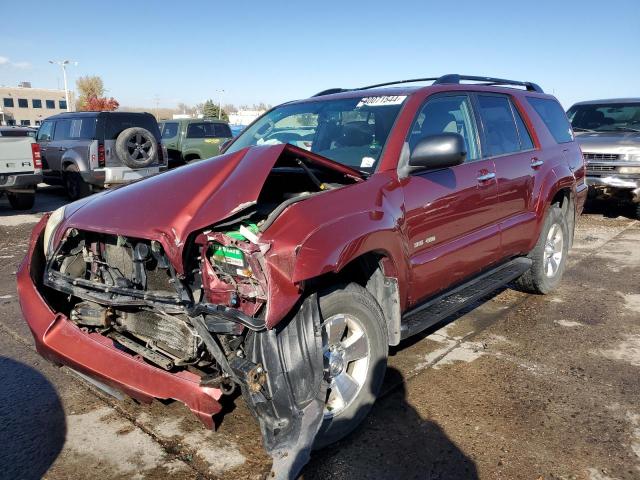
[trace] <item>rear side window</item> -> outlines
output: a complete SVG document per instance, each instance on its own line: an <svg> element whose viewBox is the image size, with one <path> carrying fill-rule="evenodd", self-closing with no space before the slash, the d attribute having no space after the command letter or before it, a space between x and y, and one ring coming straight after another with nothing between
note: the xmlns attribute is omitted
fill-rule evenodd
<svg viewBox="0 0 640 480"><path fill-rule="evenodd" d="M163 139L172 138L176 136L178 132L178 128L179 124L176 122L166 122L162 125L161 132L161 138Z"/></svg>
<svg viewBox="0 0 640 480"><path fill-rule="evenodd" d="M564 111L558 102L554 100L541 98L527 97L528 101L541 118L547 127L557 143L566 143L574 140L572 129L570 124Z"/></svg>
<svg viewBox="0 0 640 480"><path fill-rule="evenodd" d="M96 118L91 118L70 119L64 119L56 121L54 140L83 140L92 139L95 137L96 123Z"/></svg>
<svg viewBox="0 0 640 480"><path fill-rule="evenodd" d="M193 123L188 126L187 133L187 138L205 138L205 127L206 123Z"/></svg>
<svg viewBox="0 0 640 480"><path fill-rule="evenodd" d="M146 129L152 133L156 138L160 138L160 131L156 120L152 115L134 114L121 114L118 113L106 115L105 132L105 140L116 140L120 133L126 129L134 127L138 127Z"/></svg>
<svg viewBox="0 0 640 480"><path fill-rule="evenodd" d="M488 156L497 156L516 152L522 149L518 132L509 99L502 96L496 96L478 95L479 112L482 120L485 135L486 149Z"/></svg>

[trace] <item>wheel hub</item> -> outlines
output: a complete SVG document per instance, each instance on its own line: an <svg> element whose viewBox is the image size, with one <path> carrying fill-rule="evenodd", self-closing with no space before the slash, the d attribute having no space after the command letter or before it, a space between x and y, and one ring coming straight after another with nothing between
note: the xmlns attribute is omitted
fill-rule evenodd
<svg viewBox="0 0 640 480"><path fill-rule="evenodd" d="M544 251L544 270L547 277L553 277L557 274L562 262L564 239L562 228L559 224L553 224L549 230L545 244Z"/></svg>
<svg viewBox="0 0 640 480"><path fill-rule="evenodd" d="M328 381L330 381L335 377L341 374L345 370L344 350L338 346L332 345L329 349L325 355L327 358L327 362L326 376Z"/></svg>

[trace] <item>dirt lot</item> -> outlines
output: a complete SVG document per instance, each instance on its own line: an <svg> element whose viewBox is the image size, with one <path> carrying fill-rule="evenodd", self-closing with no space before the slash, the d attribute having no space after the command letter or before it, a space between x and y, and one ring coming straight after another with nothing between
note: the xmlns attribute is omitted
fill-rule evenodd
<svg viewBox="0 0 640 480"><path fill-rule="evenodd" d="M445 323L393 350L382 397L362 427L341 443L314 454L302 475L306 479L400 479L640 479L640 282L640 223L621 216L609 218L597 212L584 215L578 223L574 247L561 289L549 296L529 296L506 288ZM120 401L104 395L66 369L55 368L35 354L31 336L21 316L16 296L15 271L25 252L28 233L40 214L14 215L0 199L0 478L103 479L210 478L264 478L270 465L260 446L259 432L240 398L229 404L218 432L207 431L178 403L141 406L128 399ZM37 208L43 212L65 202L59 191L49 188L38 199Z"/></svg>

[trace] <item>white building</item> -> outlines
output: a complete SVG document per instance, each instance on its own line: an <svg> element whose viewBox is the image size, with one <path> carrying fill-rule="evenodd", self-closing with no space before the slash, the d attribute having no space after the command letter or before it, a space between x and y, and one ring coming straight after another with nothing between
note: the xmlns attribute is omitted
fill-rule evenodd
<svg viewBox="0 0 640 480"><path fill-rule="evenodd" d="M239 110L239 111L228 114L229 118L229 124L234 125L240 125L244 126L248 125L261 115L266 112L263 110Z"/></svg>

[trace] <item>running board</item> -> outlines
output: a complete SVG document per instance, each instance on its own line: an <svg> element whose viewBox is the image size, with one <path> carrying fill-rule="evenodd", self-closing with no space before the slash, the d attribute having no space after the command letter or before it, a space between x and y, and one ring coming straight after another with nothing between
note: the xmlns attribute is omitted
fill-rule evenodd
<svg viewBox="0 0 640 480"><path fill-rule="evenodd" d="M519 257L476 277L469 281L431 299L406 313L402 318L401 331L401 339L403 340L432 326L498 288L517 278L528 270L533 262L529 258Z"/></svg>

